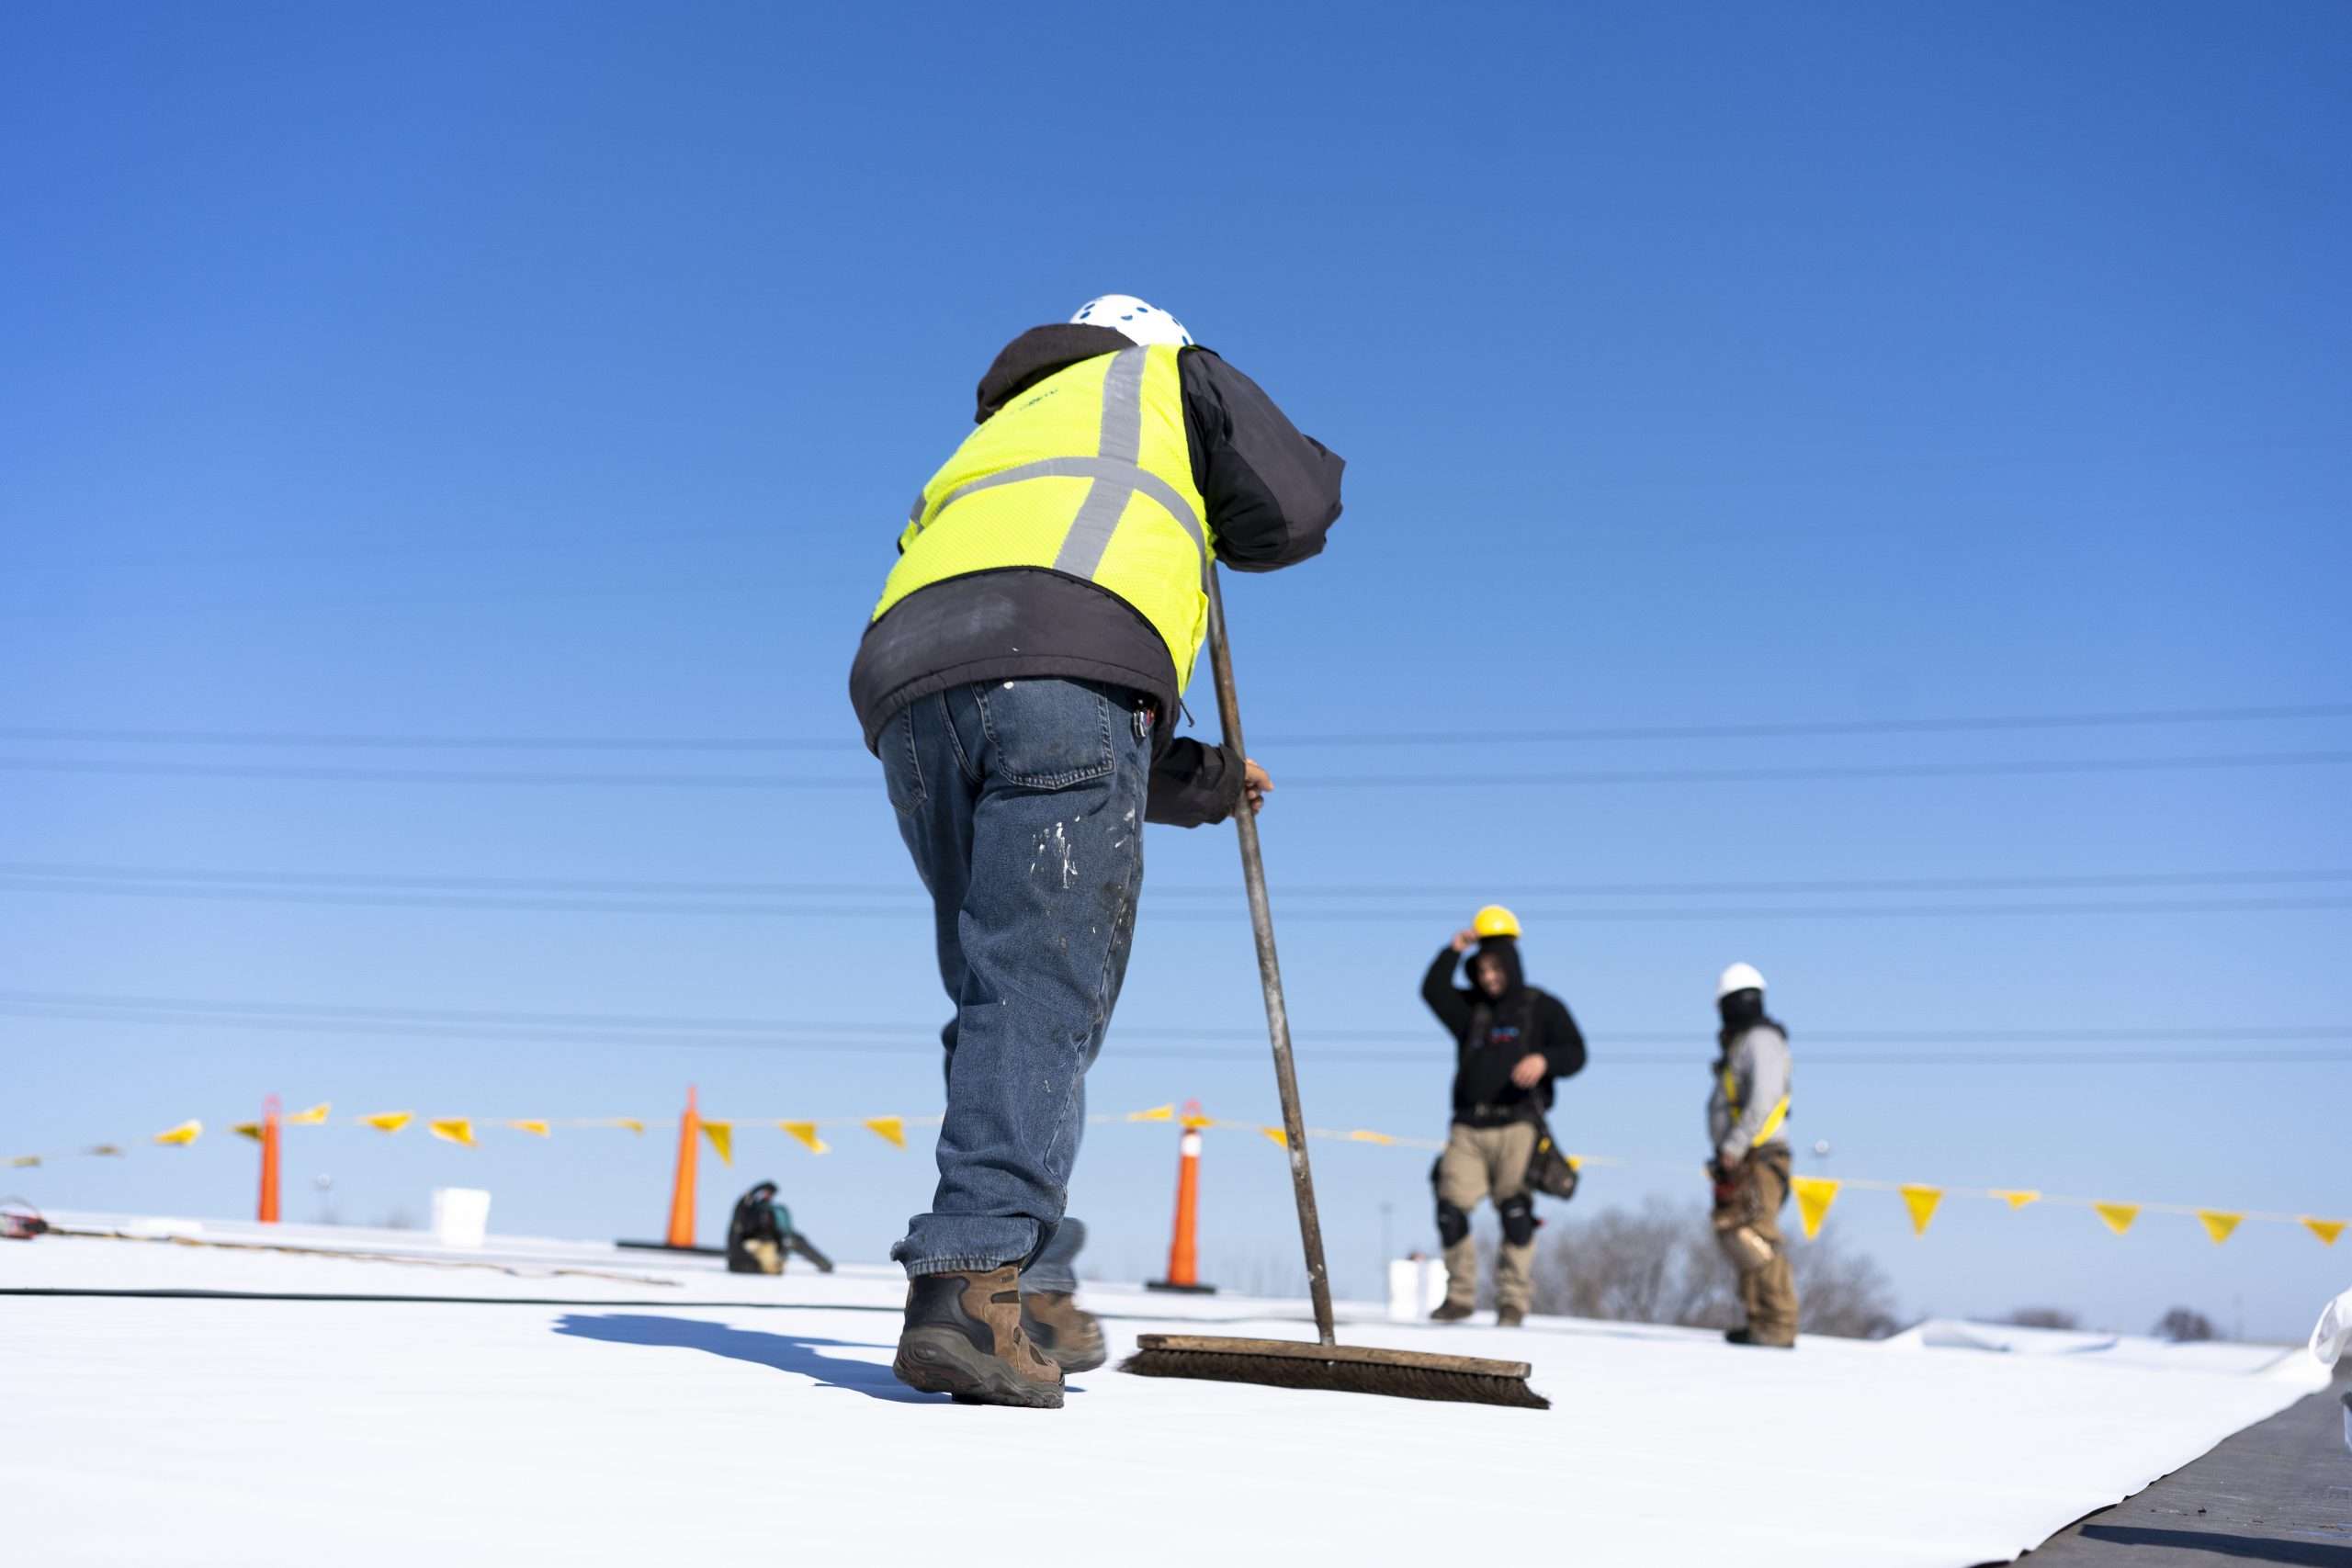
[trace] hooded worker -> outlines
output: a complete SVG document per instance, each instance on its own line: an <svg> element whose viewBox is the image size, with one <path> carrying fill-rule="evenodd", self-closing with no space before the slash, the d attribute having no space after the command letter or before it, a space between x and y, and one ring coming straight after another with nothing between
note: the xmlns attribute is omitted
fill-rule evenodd
<svg viewBox="0 0 2352 1568"><path fill-rule="evenodd" d="M1146 820L1196 827L1258 806L1269 781L1243 756L1174 735L1182 696L1205 637L1212 563L1256 572L1290 566L1317 554L1340 508L1341 459L1299 432L1258 385L1194 341L1174 316L1130 296L1105 296L1008 343L978 381L974 429L919 491L850 673L851 697L917 871L933 901L936 963L956 1013L942 1033L950 1056L933 1200L891 1251L910 1279L894 1373L913 1387L979 1403L1058 1408L1063 1371L1102 1359L1101 1334L1069 1299L1075 1234L1056 1247L1086 1114L1083 1082L1106 1033L1131 947Z"/></svg>
<svg viewBox="0 0 2352 1568"><path fill-rule="evenodd" d="M1724 970L1716 988L1720 1024L1708 1111L1713 1198L1712 1219L1719 1247L1736 1269L1746 1322L1724 1336L1733 1344L1789 1348L1795 1343L1799 1306L1791 1263L1777 1216L1792 1188L1792 1156L1785 1128L1791 1104L1792 1066L1786 1028L1765 1012L1765 979L1754 966L1739 962Z"/></svg>
<svg viewBox="0 0 2352 1568"><path fill-rule="evenodd" d="M1470 1216L1482 1201L1493 1201L1503 1233L1495 1276L1498 1326L1518 1326L1531 1305L1536 1222L1528 1175L1544 1115L1555 1101L1554 1080L1577 1074L1586 1063L1585 1043L1570 1012L1556 997L1525 983L1518 942L1521 929L1510 909L1488 905L1438 953L1425 976L1422 997L1456 1042L1456 1066L1452 1087L1452 1123L1446 1146L1433 1169L1437 1224L1448 1275L1447 1299L1430 1314L1438 1322L1459 1321L1475 1311L1478 1265ZM1466 966L1472 986L1459 988L1453 982L1456 964L1475 943Z"/></svg>

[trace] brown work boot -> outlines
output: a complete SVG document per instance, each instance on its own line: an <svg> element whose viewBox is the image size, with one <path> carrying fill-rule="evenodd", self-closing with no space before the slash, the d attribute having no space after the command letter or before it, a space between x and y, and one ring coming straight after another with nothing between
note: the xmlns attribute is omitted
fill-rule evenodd
<svg viewBox="0 0 2352 1568"><path fill-rule="evenodd" d="M1473 1315L1475 1309L1474 1305L1448 1299L1430 1313L1430 1321L1446 1323L1462 1321Z"/></svg>
<svg viewBox="0 0 2352 1568"><path fill-rule="evenodd" d="M1523 1325L1525 1315L1524 1310L1515 1307L1502 1307L1498 1311L1497 1326L1504 1328L1515 1328Z"/></svg>
<svg viewBox="0 0 2352 1568"><path fill-rule="evenodd" d="M1072 1293L1055 1292L1024 1292L1022 1299L1022 1330L1038 1349L1068 1373L1083 1372L1101 1367L1107 1358L1104 1337L1098 1319L1076 1306Z"/></svg>
<svg viewBox="0 0 2352 1568"><path fill-rule="evenodd" d="M1063 1402L1061 1370L1023 1333L1017 1267L1007 1265L981 1272L924 1275L910 1280L904 1326L892 1369L899 1380L920 1391L950 1393L959 1402L1058 1409Z"/></svg>
<svg viewBox="0 0 2352 1568"><path fill-rule="evenodd" d="M1761 1348L1793 1348L1793 1338L1787 1339L1758 1337L1749 1327L1742 1326L1724 1331L1724 1338L1731 1345Z"/></svg>

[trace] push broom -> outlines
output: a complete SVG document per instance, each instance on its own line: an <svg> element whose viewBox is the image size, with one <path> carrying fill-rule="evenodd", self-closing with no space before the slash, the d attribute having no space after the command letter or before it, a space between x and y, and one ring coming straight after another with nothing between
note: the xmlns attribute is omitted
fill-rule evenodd
<svg viewBox="0 0 2352 1568"><path fill-rule="evenodd" d="M1336 1340L1332 1305L1255 815L1244 801L1235 817L1265 1003L1288 1156L1317 1334L1317 1343L1210 1336L1147 1334L1138 1337L1138 1351L1121 1366L1130 1373L1545 1409L1550 1402L1527 1387L1528 1363L1340 1345ZM1212 666L1225 742L1235 755L1247 759L1220 587L1213 568L1208 581Z"/></svg>

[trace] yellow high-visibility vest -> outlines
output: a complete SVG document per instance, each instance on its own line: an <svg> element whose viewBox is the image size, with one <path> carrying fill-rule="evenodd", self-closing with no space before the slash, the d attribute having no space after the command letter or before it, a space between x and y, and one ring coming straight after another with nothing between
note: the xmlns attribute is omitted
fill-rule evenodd
<svg viewBox="0 0 2352 1568"><path fill-rule="evenodd" d="M1784 1094L1766 1119L1762 1126L1751 1141L1751 1147L1760 1147L1779 1131L1791 1108L1791 1096ZM1721 1070L1721 1088L1735 1124L1745 1112L1738 1094L1736 1075L1727 1065Z"/></svg>
<svg viewBox="0 0 2352 1568"><path fill-rule="evenodd" d="M901 553L873 614L875 619L920 589L956 577L1003 568L1043 568L1093 582L1136 609L1168 646L1180 692L1187 682L1206 630L1206 579L1215 542L1206 521L1206 503L1193 482L1176 346L1139 345L1080 361L1037 382L977 428L923 488L899 543Z"/></svg>

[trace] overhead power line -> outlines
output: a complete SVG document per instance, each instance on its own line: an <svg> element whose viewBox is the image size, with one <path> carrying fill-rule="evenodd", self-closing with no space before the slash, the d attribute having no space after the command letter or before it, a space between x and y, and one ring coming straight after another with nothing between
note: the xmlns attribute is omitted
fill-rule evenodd
<svg viewBox="0 0 2352 1568"><path fill-rule="evenodd" d="M314 872L45 862L0 862L0 878L347 889L474 893L760 897L928 897L910 877L868 882L423 875L343 871ZM2352 881L2352 868L2170 872L2132 872L1991 876L1504 884L1510 897L1659 896L1922 893L2324 884ZM1470 883L1366 883L1284 885L1283 898L1489 897L1498 890L1496 882ZM1231 898L1238 883L1153 883L1146 890L1155 898Z"/></svg>
<svg viewBox="0 0 2352 1568"><path fill-rule="evenodd" d="M399 892L290 890L272 887L0 877L0 893L35 893L261 904L451 911L640 915L804 919L929 919L929 908L915 901L857 906L831 899L797 905L663 899L519 897ZM1825 919L1966 919L2291 912L2352 908L2352 898L2312 896L2153 900L2086 900L1998 903L1659 907L1605 908L1521 908L1521 919L1553 924L1634 924ZM1353 908L1309 908L1286 910L1285 924L1444 924L1459 916L1458 908L1384 907ZM1227 924L1233 915L1196 906L1158 909L1147 892L1146 905L1155 924Z"/></svg>
<svg viewBox="0 0 2352 1568"><path fill-rule="evenodd" d="M590 1012L542 1012L292 1003L11 990L0 992L0 1017L167 1027L503 1043L726 1048L935 1056L940 1048L932 1024L865 1021L817 1021ZM1807 1064L1853 1066L2181 1064L2291 1064L2352 1061L2352 1028L2324 1025L1952 1031L1805 1030L1803 1041L1876 1044L1870 1051L1801 1049ZM1114 1026L1112 1044L1119 1056L1146 1059L1255 1062L1264 1057L1261 1030L1232 1026ZM1301 1035L1308 1061L1443 1068L1448 1050L1433 1025L1417 1029L1330 1029ZM1602 1032L1594 1045L1597 1065L1691 1066L1713 1052L1705 1030ZM2035 1042L2056 1045L2119 1044L2123 1050L2019 1050ZM1257 1041L1257 1044L1185 1049L1175 1042ZM1408 1041L1414 1048L1385 1051L1363 1049L1369 1041ZM2211 1046L2233 1043L2270 1043L2226 1052ZM1624 1046L1664 1043L1673 1049L1634 1051ZM2204 1049L2156 1049L2157 1045L2200 1043Z"/></svg>
<svg viewBox="0 0 2352 1568"><path fill-rule="evenodd" d="M480 1027L339 1022L209 1014L175 1015L33 1010L0 1003L0 1017L275 1032L354 1034L393 1039L814 1053L829 1052L937 1058L940 1044L801 1037L640 1034L621 1038L573 1031L489 1032ZM2294 1065L2352 1063L2352 1050L2261 1048L2234 1052L2132 1050L2109 1052L1994 1050L1804 1051L1806 1066ZM1309 1064L1396 1066L1442 1073L1449 1063L1443 1049L1381 1051L1317 1045L1301 1041L1301 1059ZM1148 1042L1127 1044L1114 1025L1116 1058L1199 1062L1263 1062L1267 1049L1237 1047L1189 1049ZM1702 1044L1682 1051L1614 1052L1606 1040L1596 1043L1593 1066L1702 1069L1711 1058Z"/></svg>
<svg viewBox="0 0 2352 1568"><path fill-rule="evenodd" d="M1290 775L1279 782L1286 787L1339 790L1606 786L1625 784L1733 784L2085 774L2326 766L2352 762L2352 750L2151 757L1708 768L1589 770L1513 773L1459 771L1443 773ZM813 777L792 774L662 773L453 769L406 770L308 764L221 764L0 756L0 771L39 773L265 780L350 784L444 784L812 792L876 790L875 777Z"/></svg>
<svg viewBox="0 0 2352 1568"><path fill-rule="evenodd" d="M2050 730L2340 718L2352 716L2352 702L2075 712L2038 715L1596 726L1526 730L1356 731L1272 736L1271 746L1361 748L1408 745L1563 743ZM375 732L31 726L0 727L0 740L225 747L545 751L723 752L862 751L864 742L855 737L679 737L528 736L510 734L390 734Z"/></svg>

